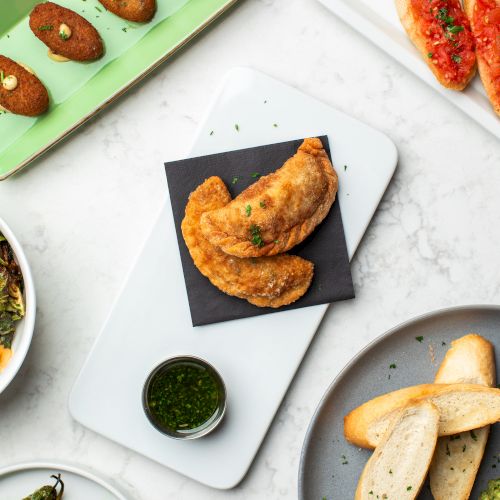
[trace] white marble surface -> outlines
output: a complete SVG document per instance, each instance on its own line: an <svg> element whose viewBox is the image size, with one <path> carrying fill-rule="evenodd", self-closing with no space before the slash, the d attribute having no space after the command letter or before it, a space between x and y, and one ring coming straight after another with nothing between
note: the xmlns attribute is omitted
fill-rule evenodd
<svg viewBox="0 0 500 500"><path fill-rule="evenodd" d="M115 479L137 500L240 498L255 499L296 498L298 460L307 425L324 390L342 367L364 344L399 322L438 307L470 303L498 303L500 299L498 244L500 240L500 143L313 0L242 0L241 5L144 83L27 170L0 185L0 212L20 238L32 265L38 293L38 317L33 344L19 376L0 397L0 465L39 458L67 460L89 466ZM73 422L67 411L67 394L163 201L166 188L162 160L182 157L191 143L195 130L222 75L235 65L247 65L266 72L386 132L397 144L401 155L398 171L352 265L357 299L331 307L246 479L235 490L224 492L207 489L101 437Z"/></svg>

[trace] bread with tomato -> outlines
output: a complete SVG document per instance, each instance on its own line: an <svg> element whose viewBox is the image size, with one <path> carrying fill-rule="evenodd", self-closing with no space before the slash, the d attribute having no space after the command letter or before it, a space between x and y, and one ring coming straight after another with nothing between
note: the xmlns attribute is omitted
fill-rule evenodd
<svg viewBox="0 0 500 500"><path fill-rule="evenodd" d="M475 43L468 18L462 8L459 0L396 0L397 10L402 23L408 35L440 83L447 88L455 90L463 90L468 84L475 74L476 68Z"/></svg>

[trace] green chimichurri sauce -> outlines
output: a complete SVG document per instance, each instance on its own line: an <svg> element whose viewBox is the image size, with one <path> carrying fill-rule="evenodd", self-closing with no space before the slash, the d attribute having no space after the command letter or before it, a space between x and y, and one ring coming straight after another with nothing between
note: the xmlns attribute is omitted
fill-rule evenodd
<svg viewBox="0 0 500 500"><path fill-rule="evenodd" d="M166 367L155 375L150 383L148 394L148 404L151 412L159 423L163 426L176 431L184 431L194 429L206 423L215 413L219 404L219 387L216 379L208 370L201 366L185 361L181 361Z"/></svg>

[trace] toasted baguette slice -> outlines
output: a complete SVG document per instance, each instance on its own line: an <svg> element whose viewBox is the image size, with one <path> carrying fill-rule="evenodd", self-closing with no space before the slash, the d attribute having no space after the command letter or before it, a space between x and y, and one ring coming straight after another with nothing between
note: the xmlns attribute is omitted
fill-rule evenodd
<svg viewBox="0 0 500 500"><path fill-rule="evenodd" d="M496 370L493 345L478 334L469 334L452 342L452 346L446 354L439 368L434 381L437 384L455 384L459 383L472 384L477 384L489 387L495 386L496 382Z"/></svg>
<svg viewBox="0 0 500 500"><path fill-rule="evenodd" d="M440 83L447 88L455 90L463 90L474 76L476 72L476 58L474 52L474 41L469 22L463 11L459 0L446 0L440 3L441 10L446 9L446 17L453 20L452 24L463 29L458 33L451 35L444 22L438 21L439 9L435 2L413 2L413 0L395 0L397 10L402 24L410 39L419 51L425 61ZM426 23L428 15L436 25L430 30ZM459 42L460 50L453 47Z"/></svg>
<svg viewBox="0 0 500 500"><path fill-rule="evenodd" d="M376 448L398 410L407 405L410 400L418 400L427 399L437 406L440 412L440 419L439 436L451 435L485 426L498 421L500 417L500 389L488 388L475 384L423 384L402 389L377 397L365 403L348 414L344 419L344 433L347 440L357 446L368 448Z"/></svg>
<svg viewBox="0 0 500 500"><path fill-rule="evenodd" d="M411 403L399 412L367 463L359 480L354 500L390 499L405 500L412 500L417 497L424 481L434 452L438 435L439 423L439 410L431 403L424 400L415 403Z"/></svg>
<svg viewBox="0 0 500 500"><path fill-rule="evenodd" d="M430 469L430 480L431 490L435 500L464 500L468 500L483 456L489 433L489 425L480 429L462 433L455 436L439 438ZM495 362L493 348L490 342L476 334L469 334L453 342L442 363L435 378L435 383L473 383L488 386L495 386Z"/></svg>
<svg viewBox="0 0 500 500"><path fill-rule="evenodd" d="M491 44L495 47L498 42L489 40L485 40L481 38L478 25L475 21L475 15L477 4L477 0L464 0L464 5L465 11L470 21L473 33L476 38L476 52L478 65L480 76L488 96L496 113L500 116L500 80L495 75L495 70L488 61L488 57L484 51L485 45ZM497 7L500 8L500 0L496 0ZM498 72L498 66L496 70Z"/></svg>

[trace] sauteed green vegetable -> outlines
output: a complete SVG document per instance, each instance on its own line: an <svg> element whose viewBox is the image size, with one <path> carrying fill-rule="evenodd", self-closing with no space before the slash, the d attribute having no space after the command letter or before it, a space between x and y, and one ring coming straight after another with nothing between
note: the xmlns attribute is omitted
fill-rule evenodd
<svg viewBox="0 0 500 500"><path fill-rule="evenodd" d="M11 248L5 237L0 232L0 372L10 359L12 342L15 334L16 324L25 314L25 305L23 295L23 278L19 267L15 259Z"/></svg>

